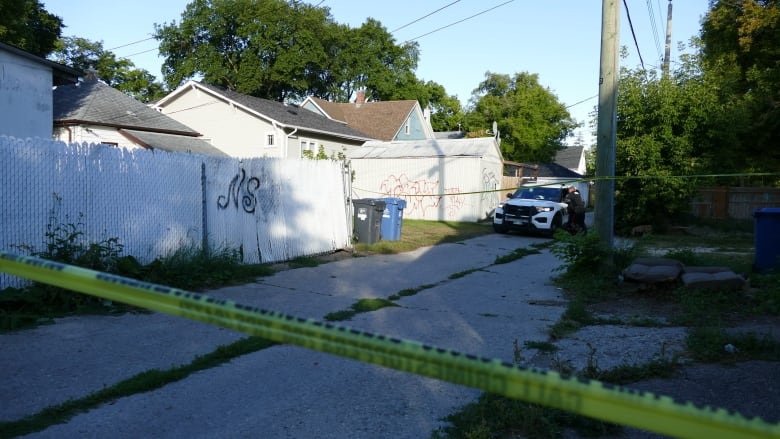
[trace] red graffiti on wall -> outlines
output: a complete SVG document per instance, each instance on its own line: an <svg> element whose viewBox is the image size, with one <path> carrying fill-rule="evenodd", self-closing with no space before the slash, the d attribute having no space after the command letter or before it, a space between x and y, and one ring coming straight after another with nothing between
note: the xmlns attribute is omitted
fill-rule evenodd
<svg viewBox="0 0 780 439"><path fill-rule="evenodd" d="M461 189L457 188L445 188L440 194L439 189L439 180L424 180L426 179L413 180L409 179L404 173L398 176L391 175L386 178L380 185L379 191L391 197L404 198L407 203L406 209L410 212L415 212L420 214L424 218L428 210L432 208L437 209L441 206L441 203L446 194L447 200L445 213L447 217L454 217L460 208L465 204L465 200L459 195Z"/></svg>

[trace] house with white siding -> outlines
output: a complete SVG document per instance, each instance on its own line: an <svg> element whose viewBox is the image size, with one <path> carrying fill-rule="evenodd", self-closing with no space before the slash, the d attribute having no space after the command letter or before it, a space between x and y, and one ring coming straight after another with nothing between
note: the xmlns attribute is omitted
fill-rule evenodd
<svg viewBox="0 0 780 439"><path fill-rule="evenodd" d="M501 187L503 160L497 139L493 138L429 139L415 141L367 142L362 148L352 151L347 157L353 172L352 199L379 198L400 198L406 202L402 217L409 219L474 222L487 219L504 194Z"/></svg>
<svg viewBox="0 0 780 439"><path fill-rule="evenodd" d="M50 139L52 135L53 106L52 87L77 82L81 72L38 56L7 44L0 42L0 67L2 74L0 81L0 115L0 134L20 138L37 137Z"/></svg>
<svg viewBox="0 0 780 439"><path fill-rule="evenodd" d="M154 109L202 133L216 148L233 157L301 158L308 151L315 155L322 151L327 157L336 157L362 145L372 137L349 126L345 123L328 118L297 106L246 95L228 89L194 81L189 81L153 105Z"/></svg>
<svg viewBox="0 0 780 439"><path fill-rule="evenodd" d="M195 130L151 108L130 96L97 80L90 80L72 84L57 86L53 92L54 118L53 138L68 143L84 143L118 147L132 150L138 148L171 152L181 152L220 156L226 155L214 147Z"/></svg>

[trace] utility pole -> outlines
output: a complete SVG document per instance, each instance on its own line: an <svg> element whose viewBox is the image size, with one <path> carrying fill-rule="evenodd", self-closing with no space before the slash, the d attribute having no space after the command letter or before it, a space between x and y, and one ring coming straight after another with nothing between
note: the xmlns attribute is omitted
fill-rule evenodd
<svg viewBox="0 0 780 439"><path fill-rule="evenodd" d="M665 46L665 54L663 64L663 75L665 76L669 74L669 70L671 43L672 16L672 0L669 0L668 6L667 19L666 37Z"/></svg>
<svg viewBox="0 0 780 439"><path fill-rule="evenodd" d="M597 133L596 179L595 186L596 197L595 204L595 228L602 243L610 250L613 246L614 212L614 178L616 139L617 107L618 78L619 74L618 56L619 52L619 34L620 0L602 0L602 19L598 114Z"/></svg>

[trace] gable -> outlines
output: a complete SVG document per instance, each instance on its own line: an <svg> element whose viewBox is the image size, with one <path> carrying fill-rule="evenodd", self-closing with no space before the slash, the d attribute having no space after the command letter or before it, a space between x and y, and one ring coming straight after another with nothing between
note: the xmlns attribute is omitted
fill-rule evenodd
<svg viewBox="0 0 780 439"><path fill-rule="evenodd" d="M554 162L564 167L576 172L581 172L585 170L581 168L584 166L584 146L570 146L557 151Z"/></svg>
<svg viewBox="0 0 780 439"><path fill-rule="evenodd" d="M299 106L273 101L239 93L225 88L194 81L190 81L158 102L155 107L163 108L171 101L184 94L198 91L205 92L212 96L229 104L240 107L257 118L269 123L287 128L325 134L331 136L352 140L364 141L371 140L371 137L339 121L331 119L313 111L307 110Z"/></svg>
<svg viewBox="0 0 780 439"><path fill-rule="evenodd" d="M433 138L432 130L428 130L428 125L422 116L417 100L383 101L358 103L336 103L317 98L309 97L303 102L307 104L306 109L310 109L309 103L314 105L332 119L342 121L356 130L364 133L374 139L385 141L402 140L417 140ZM409 134L405 134L408 121L409 125Z"/></svg>
<svg viewBox="0 0 780 439"><path fill-rule="evenodd" d="M148 107L139 101L99 81L87 81L76 84L56 87L53 92L53 104L54 110L53 117L55 125L78 124L85 124L170 133L192 136L198 136L199 133L185 125L163 114Z"/></svg>

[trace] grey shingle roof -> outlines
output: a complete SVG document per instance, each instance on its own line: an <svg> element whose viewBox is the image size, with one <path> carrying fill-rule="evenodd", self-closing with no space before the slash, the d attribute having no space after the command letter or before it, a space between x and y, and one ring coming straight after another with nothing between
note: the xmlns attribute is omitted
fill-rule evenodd
<svg viewBox="0 0 780 439"><path fill-rule="evenodd" d="M573 171L557 163L538 163L538 177L542 178L546 177L565 178L582 178L583 175ZM522 168L524 177L533 177L534 170L527 167Z"/></svg>
<svg viewBox="0 0 780 439"><path fill-rule="evenodd" d="M583 151L583 146L569 146L558 151L555 158L554 162L563 166L570 169L577 169L580 163L580 159Z"/></svg>
<svg viewBox="0 0 780 439"><path fill-rule="evenodd" d="M153 149L161 150L171 152L184 152L188 153L227 157L229 155L215 147L205 140L193 137L144 131L122 129L120 132L125 135L130 135L136 140Z"/></svg>
<svg viewBox="0 0 780 439"><path fill-rule="evenodd" d="M72 123L89 124L184 135L198 137L199 133L179 122L151 108L131 97L99 81L85 81L77 84L60 86L53 90L53 116L55 124Z"/></svg>
<svg viewBox="0 0 780 439"><path fill-rule="evenodd" d="M298 128L300 130L318 132L365 141L373 139L369 135L351 128L344 123L330 119L295 105L291 105L243 94L216 86L200 83L204 87L259 114L263 115L286 126Z"/></svg>

